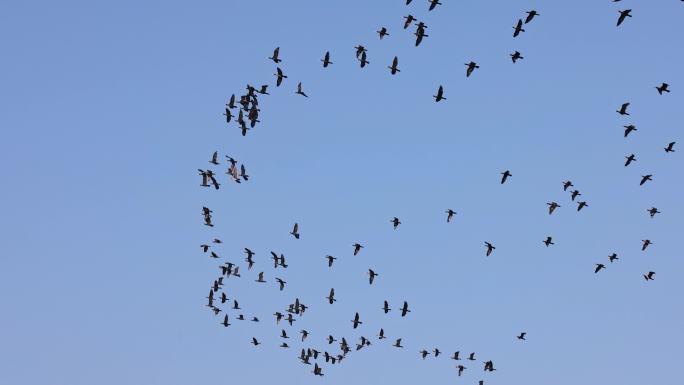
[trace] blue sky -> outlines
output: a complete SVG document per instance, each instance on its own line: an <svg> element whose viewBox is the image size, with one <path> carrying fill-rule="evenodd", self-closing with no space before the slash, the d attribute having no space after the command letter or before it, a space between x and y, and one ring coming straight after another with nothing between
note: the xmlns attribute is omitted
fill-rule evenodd
<svg viewBox="0 0 684 385"><path fill-rule="evenodd" d="M681 200L681 152L666 154L662 148L671 141L681 141L683 3L676 1L446 1L428 14L426 1L315 1L97 2L7 1L0 6L0 29L3 58L0 62L0 163L6 183L1 191L0 352L1 384L205 384L225 381L325 383L415 382L485 384L672 383L684 334L682 308L677 296L684 288L679 247L684 209ZM350 355L342 366L325 366L322 380L297 361L299 343L288 351L278 348L280 331L270 315L299 296L311 308L289 333L306 328L313 344L325 349L325 336L374 337L382 326L389 339ZM206 308L204 297L220 271L197 247L216 236L225 242L216 249L223 258L242 264L242 278L229 283L228 294L262 323L239 323L225 330ZM244 139L234 125L226 126L220 113L229 95L243 92L246 84L274 84L275 65L267 59L278 45L288 79L260 100L262 122ZM213 150L244 161L252 180L239 185L225 181L220 191L200 188L196 168L205 168ZM427 23L429 35L417 49L401 18L410 13ZM279 293L267 254L272 250L286 254L290 268L278 272L289 284ZM478 359L459 380L448 354L476 351ZM590 206L578 214L560 182L571 179ZM541 14L514 40L511 27L532 8ZM386 298L395 309L406 299L414 310L405 318L379 310ZM360 70L353 54L357 43L368 47L370 66ZM595 276L592 268L615 251L621 259ZM248 273L241 252L245 246L255 250L257 265ZM202 227L201 206L213 208L215 229ZM438 347L446 356L421 361L418 350ZM633 17L616 29L618 9L632 8ZM482 67L466 80L464 63L474 60ZM354 332L349 321L358 310L365 324ZM492 359L498 371L485 375L480 361ZM324 70L319 60L328 49L335 64ZM668 82L673 92L660 97L653 87ZM623 118L614 111L626 100L632 115ZM441 84L448 100L436 104L432 97ZM397 55L401 72L393 77L387 67ZM563 206L550 217L545 203L555 200ZM339 301L331 307L324 298L333 286ZM513 66L508 55L517 49L526 58ZM294 221L300 223L301 240L288 235ZM622 125L635 124L639 130L624 139ZM372 287L367 284L368 267L380 273ZM498 247L490 258L484 257L485 240ZM459 212L452 224L444 221L447 207ZM380 41L374 31L386 25L391 35ZM339 257L332 271L325 264L326 253ZM258 271L266 271L267 285L253 283ZM514 177L500 186L500 173L509 168ZM654 174L654 181L639 187L640 174ZM635 153L638 161L625 169L624 156ZM388 221L396 215L404 222L395 232ZM663 212L651 220L645 211L653 205ZM656 281L646 283L640 275L656 270ZM366 246L358 256L351 256L354 241ZM309 99L293 94L300 80ZM389 345L399 336L406 347L400 351ZM649 238L654 244L642 253L640 240ZM248 343L253 335L265 343L256 349ZM546 249L541 240L552 235L556 244ZM514 336L526 330L529 340L521 344Z"/></svg>

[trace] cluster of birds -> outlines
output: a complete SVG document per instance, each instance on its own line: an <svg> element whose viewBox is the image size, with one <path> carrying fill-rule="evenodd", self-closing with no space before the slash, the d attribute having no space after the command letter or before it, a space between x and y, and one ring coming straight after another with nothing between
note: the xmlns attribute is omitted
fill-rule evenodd
<svg viewBox="0 0 684 385"><path fill-rule="evenodd" d="M261 322L257 315L245 316L236 298L229 299L224 285L231 277L240 278L240 265L225 259L218 267L221 273L212 283L207 298L207 307L218 317L222 316L220 324L226 327L231 326L231 318L241 321ZM309 330L301 329L299 341L302 345L298 359L305 365L313 365L312 374L323 377L323 363L333 365L341 363L353 349L346 336L335 337L331 334L318 340L328 348L316 348L315 344L303 345L311 343ZM234 119L237 123L243 136L259 122L259 95L268 95L268 85L263 85L258 89L248 84L246 88L247 92L238 98L233 94L226 105L224 115L228 124ZM289 327L302 318L309 307L296 297L290 304L273 312L276 328L284 320ZM419 46L426 36L427 25L409 13L404 19L403 30L415 25L415 47ZM226 160L230 165L226 173L237 183L249 180L244 164L239 164L237 160L227 155ZM587 201L577 199L581 194L569 179L563 182L563 191L570 193L571 202L577 202L577 213L589 206ZM276 87L280 87L288 77L281 67L280 47L276 47L269 59L276 64ZM513 26L513 38L526 31L524 27L540 15L536 10L531 10ZM218 190L220 185L213 170L198 169L202 179L201 187L213 187ZM200 245L202 251L214 259L222 259L214 248L223 241L215 237L211 242ZM285 270L289 267L284 254L270 251L274 270ZM367 48L360 44L355 47L356 58L362 68L369 64ZM280 327L280 348L289 349L292 332ZM249 272L256 265L255 252L248 248L244 248L246 267ZM372 345L373 338L361 335L355 346L356 352ZM203 207L202 213L206 227L214 227L211 208ZM424 359L431 355L436 358L442 355L442 351L421 349L418 354ZM393 76L400 72L398 56L394 56L388 68ZM466 63L466 77L470 77L480 66L474 60ZM273 280L279 291L285 291L287 283L285 279L273 274ZM330 306L337 301L335 288L331 288L326 296L321 295ZM350 320L353 331L364 324L359 313L355 312L354 317ZM265 270L254 274L256 284L268 283ZM402 306L398 309L401 317L406 317L411 311L407 301L403 301ZM327 50L321 60L324 69L332 65L331 54ZM555 201L547 202L549 216L563 206ZM367 272L369 285L373 285L379 274L370 267ZM506 183L514 176L509 169L501 172L501 185ZM490 257L496 248L491 241L485 241L485 256ZM294 223L290 235L298 241L301 236L298 223ZM440 85L434 98L437 103L445 99L444 88ZM450 224L458 213L452 209L446 209L446 222ZM617 24L621 25L627 17L632 17L630 9L621 12ZM492 360L487 360L483 362L485 372L496 371ZM659 94L670 93L669 84L664 83L656 87ZM357 256L365 246L357 242L353 244L352 256ZM381 40L390 35L388 27L381 27L377 32ZM518 50L510 54L513 64L524 58ZM626 111L631 103L624 103L617 112L623 116L631 115ZM396 216L389 220L395 230L402 224L401 220ZM332 268L337 257L326 254L327 267ZM624 137L637 130L635 125L625 125ZM555 244L552 236L547 236L542 242L547 248ZM216 150L208 163L219 165L219 154ZM386 299L380 308L387 315L392 309ZM442 3L437 0L428 0L430 12ZM384 328L380 328L377 337L378 342L387 339ZM636 161L636 156L632 154L626 156L625 167ZM299 81L295 94L308 97ZM649 271L642 276L648 281L654 280L655 272ZM395 338L392 347L403 348L402 338ZM652 180L653 174L642 175L641 185ZM674 152L675 142L671 142L664 148L667 153ZM457 364L457 375L461 376L467 368L461 364ZM606 268L606 264L596 263L595 274ZM660 212L656 207L647 210L651 218ZM608 257L610 264L620 259L614 252ZM460 351L455 351L450 358L461 362ZM641 246L644 252L652 242L646 238ZM258 346L263 344L255 337L251 337L251 345ZM526 333L522 332L516 337L520 341L526 341ZM475 352L471 352L465 360L476 361ZM339 342L337 350L332 346L335 342ZM412 0L407 0L406 5L411 4ZM238 108L237 116L232 112ZM480 379L479 384L483 385L484 381Z"/></svg>

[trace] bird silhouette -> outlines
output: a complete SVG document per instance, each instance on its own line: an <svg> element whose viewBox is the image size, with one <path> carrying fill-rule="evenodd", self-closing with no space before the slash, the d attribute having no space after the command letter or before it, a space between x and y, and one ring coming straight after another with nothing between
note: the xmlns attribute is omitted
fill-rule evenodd
<svg viewBox="0 0 684 385"><path fill-rule="evenodd" d="M282 60L279 59L279 47L276 47L273 53L273 54L269 59L273 60L276 64L280 63Z"/></svg>
<svg viewBox="0 0 684 385"><path fill-rule="evenodd" d="M475 69L480 68L475 62L472 61L464 64L467 66L466 75L468 78L472 74Z"/></svg>
<svg viewBox="0 0 684 385"><path fill-rule="evenodd" d="M376 276L378 276L378 275L374 270L370 269L368 270L369 280L369 284L371 284L372 285Z"/></svg>
<svg viewBox="0 0 684 385"><path fill-rule="evenodd" d="M675 150L673 148L676 143L677 142L670 142L667 147L664 148L665 152L669 153L670 152L675 152Z"/></svg>
<svg viewBox="0 0 684 385"><path fill-rule="evenodd" d="M354 243L356 244L353 244L354 250L353 255L356 256L360 251L363 247L363 246L358 243Z"/></svg>
<svg viewBox="0 0 684 385"><path fill-rule="evenodd" d="M408 307L408 304L405 300L401 309L401 316L404 317L409 312L411 312Z"/></svg>
<svg viewBox="0 0 684 385"><path fill-rule="evenodd" d="M502 176L501 183L502 184L504 184L510 176L511 178L512 176L512 175L509 170L507 170L501 173Z"/></svg>
<svg viewBox="0 0 684 385"><path fill-rule="evenodd" d="M578 212L582 210L584 207L588 207L588 205L586 201L579 201L577 210Z"/></svg>
<svg viewBox="0 0 684 385"><path fill-rule="evenodd" d="M525 13L527 13L527 16L525 20L525 24L526 24L532 21L535 16L537 16L541 15L534 10L532 10Z"/></svg>
<svg viewBox="0 0 684 385"><path fill-rule="evenodd" d="M328 50L325 54L323 59L320 60L323 62L323 67L326 68L331 64L333 64L334 63L330 61L330 53Z"/></svg>
<svg viewBox="0 0 684 385"><path fill-rule="evenodd" d="M398 72L400 72L400 71L397 66L398 66L398 58L395 56L393 60L392 65L387 67L391 70L391 74L394 75Z"/></svg>
<svg viewBox="0 0 684 385"><path fill-rule="evenodd" d="M386 315L391 309L387 300L385 300L383 304L382 310L383 310Z"/></svg>
<svg viewBox="0 0 684 385"><path fill-rule="evenodd" d="M402 338L398 338L393 345L395 347L399 348L403 348L403 346L401 344Z"/></svg>
<svg viewBox="0 0 684 385"><path fill-rule="evenodd" d="M634 131L637 131L636 127L633 125L626 125L628 126L623 126L625 129L624 133L624 137L627 138L630 133Z"/></svg>
<svg viewBox="0 0 684 385"><path fill-rule="evenodd" d="M663 93L663 92L670 93L670 90L668 89L669 85L667 83L663 83L659 86L655 87L660 95L664 94Z"/></svg>
<svg viewBox="0 0 684 385"><path fill-rule="evenodd" d="M276 74L273 74L277 77L276 86L279 87L282 83L283 79L287 78L287 77L280 68L281 67L277 67L276 72L277 70Z"/></svg>
<svg viewBox="0 0 684 385"><path fill-rule="evenodd" d="M548 247L551 245L554 245L554 242L552 242L552 237L548 236L547 237L543 242L547 248Z"/></svg>
<svg viewBox="0 0 684 385"><path fill-rule="evenodd" d="M380 30L376 31L378 34L381 41L385 36L389 36L389 34L386 27L382 27Z"/></svg>
<svg viewBox="0 0 684 385"><path fill-rule="evenodd" d="M524 59L524 58L519 51L515 51L514 53L510 54L511 58L513 63L515 63L519 60Z"/></svg>
<svg viewBox="0 0 684 385"><path fill-rule="evenodd" d="M523 24L523 23L522 19L519 19L516 25L516 26L513 27L514 31L513 37L517 37L521 32L525 32L526 31L522 28Z"/></svg>
<svg viewBox="0 0 684 385"><path fill-rule="evenodd" d="M652 242L648 239L644 240L642 240L642 246L641 250L644 251L648 248L648 246L652 244Z"/></svg>
<svg viewBox="0 0 684 385"><path fill-rule="evenodd" d="M354 319L351 322L353 323L353 327L355 330L358 326L359 325L363 323L363 322L360 321L359 313L357 312L356 311Z"/></svg>
<svg viewBox="0 0 684 385"><path fill-rule="evenodd" d="M600 264L594 264L596 265L595 272L596 273L598 273L600 270L605 269L605 266L606 265L598 263Z"/></svg>
<svg viewBox="0 0 684 385"><path fill-rule="evenodd" d="M551 202L546 204L549 206L549 215L553 214L553 212L558 208L562 206L555 202Z"/></svg>
<svg viewBox="0 0 684 385"><path fill-rule="evenodd" d="M442 100L446 100L446 97L442 96L444 95L443 86L440 85L437 91L437 94L432 96L434 97L436 102L438 102Z"/></svg>
<svg viewBox="0 0 684 385"><path fill-rule="evenodd" d="M389 221L393 224L393 228L396 229L401 222L400 222L399 218L395 217Z"/></svg>
<svg viewBox="0 0 684 385"><path fill-rule="evenodd" d="M640 180L640 185L644 185L647 181L652 181L653 174L647 174L647 175L643 175L641 181Z"/></svg>
<svg viewBox="0 0 684 385"><path fill-rule="evenodd" d="M332 267L334 260L338 259L334 256L328 255L325 257L328 261L328 267Z"/></svg>
<svg viewBox="0 0 684 385"><path fill-rule="evenodd" d="M568 180L569 181L564 181L563 184L563 190L566 191L569 187L573 187L573 186L572 182Z"/></svg>
<svg viewBox="0 0 684 385"><path fill-rule="evenodd" d="M303 92L302 88L302 84L303 83L299 82L297 88L296 94L301 95L308 98L308 96L307 94Z"/></svg>
<svg viewBox="0 0 684 385"><path fill-rule="evenodd" d="M630 103L628 102L622 104L620 109L615 112L617 112L621 115L630 115L627 111L628 106L629 108Z"/></svg>
<svg viewBox="0 0 684 385"><path fill-rule="evenodd" d="M432 11L438 5L439 5L443 4L438 1L440 0L428 0L430 4L429 9L427 10Z"/></svg>
<svg viewBox="0 0 684 385"><path fill-rule="evenodd" d="M519 336L516 337L520 340L525 340L526 332L521 332Z"/></svg>
<svg viewBox="0 0 684 385"><path fill-rule="evenodd" d="M334 298L335 294L334 288L331 288L330 291L329 296L326 297L326 300L327 298L330 305L331 303L331 305L337 300Z"/></svg>
<svg viewBox="0 0 684 385"><path fill-rule="evenodd" d="M410 14L404 17L405 20L404 25L404 29L407 29L412 23L412 22L416 20L415 17Z"/></svg>
<svg viewBox="0 0 684 385"><path fill-rule="evenodd" d="M620 15L617 22L617 26L620 26L626 18L627 17L632 17L631 13L631 9L625 9L627 10L623 10L619 11Z"/></svg>
<svg viewBox="0 0 684 385"><path fill-rule="evenodd" d="M616 260L620 260L619 259L616 253L612 253L612 254L608 256L610 263L612 263Z"/></svg>
<svg viewBox="0 0 684 385"><path fill-rule="evenodd" d="M654 280L654 278L655 272L651 271L647 272L649 273L643 275L646 281L653 280Z"/></svg>
<svg viewBox="0 0 684 385"><path fill-rule="evenodd" d="M492 251L496 249L491 243L487 242L485 242L486 249L486 256L490 256L492 252Z"/></svg>
<svg viewBox="0 0 684 385"><path fill-rule="evenodd" d="M300 237L300 235L298 231L298 223L295 223L293 227L293 230L289 233L292 235L297 239L301 238Z"/></svg>
<svg viewBox="0 0 684 385"><path fill-rule="evenodd" d="M652 219L655 215L661 212L655 207L653 207L647 210L647 211Z"/></svg>
<svg viewBox="0 0 684 385"><path fill-rule="evenodd" d="M456 213L454 210L450 209L449 209L445 211L447 214L447 223L451 223L449 222L454 218L452 217L457 214Z"/></svg>

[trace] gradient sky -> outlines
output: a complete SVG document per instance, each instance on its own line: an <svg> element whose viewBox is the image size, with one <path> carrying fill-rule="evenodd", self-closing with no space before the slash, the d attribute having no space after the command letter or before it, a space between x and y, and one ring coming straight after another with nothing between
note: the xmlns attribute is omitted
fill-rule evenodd
<svg viewBox="0 0 684 385"><path fill-rule="evenodd" d="M674 0L489 1L448 0L428 14L426 1L377 1L57 1L4 0L0 6L0 165L4 179L0 220L0 384L85 384L350 383L512 384L545 385L674 383L684 337L682 261L679 243L682 232L682 151L666 154L662 147L682 138L684 3ZM323 379L297 361L299 342L288 351L278 348L280 330L270 315L297 297L311 308L289 333L308 328L312 345L325 349L325 336L374 337L372 347L350 354L342 366L325 366ZM242 264L242 279L228 281L228 297L238 298L246 316L258 315L262 323L235 322L225 330L205 306L207 290L220 271L198 246L216 236L225 242L216 249L223 258ZM220 115L229 95L244 92L245 84L271 84L271 95L260 97L261 123L245 138ZM221 167L222 189L200 189L196 168L204 168L215 149L243 161L253 179L240 185L228 182ZM408 12L427 23L429 37L416 49L412 31L400 28ZM286 254L290 268L276 272L288 282L285 292L278 292L268 254L272 250ZM478 359L459 380L448 354L476 352ZM267 59L279 45L287 78L281 88L274 88L274 64ZM590 206L579 213L560 183L571 179ZM514 40L511 27L532 8L541 14ZM406 299L414 312L402 319L395 310L386 316L379 309L386 298L395 309ZM357 43L368 47L370 66L360 70L353 54ZM593 267L615 251L621 259L596 276ZM214 210L215 229L204 227L200 213L204 204ZM244 265L243 247L254 249L257 265L249 272ZM418 350L439 347L444 357L421 361ZM633 17L616 29L618 9L633 8ZM482 67L466 80L464 64L472 59ZM357 310L365 323L354 332L349 321ZM498 371L485 375L480 361L492 359ZM334 65L323 70L319 59L330 49ZM673 92L661 97L653 87L667 81ZM431 96L443 84L447 100L436 104ZM323 299L334 286L339 301L332 307ZM393 77L387 67L396 54L401 72ZM622 125L636 124L639 130L624 140ZM381 274L372 287L366 281L368 267ZM296 220L303 236L297 242L288 233ZM622 117L614 111L629 100L631 116ZM508 55L518 49L526 58L513 66ZM484 240L498 247L490 258L484 257ZM563 206L549 217L546 203L555 200ZM444 222L447 207L459 212L452 224ZM380 42L375 31L386 25L391 35ZM325 264L326 253L339 257L332 271ZM258 271L266 271L267 285L253 283ZM625 169L624 156L635 152L638 161ZM500 173L509 168L514 177L500 186ZM640 174L654 174L654 181L639 187ZM388 221L396 215L404 222L395 232ZM645 211L653 205L663 212L651 220ZM352 257L353 242L366 245L360 255ZM293 94L301 80L309 99ZM541 241L550 234L557 245L545 248ZM656 271L656 281L645 282L642 273ZM253 335L265 343L256 349L248 343ZM654 243L645 253L639 248L646 237ZM514 336L526 330L529 340L521 344ZM381 326L389 340L374 339ZM404 350L389 346L402 336Z"/></svg>

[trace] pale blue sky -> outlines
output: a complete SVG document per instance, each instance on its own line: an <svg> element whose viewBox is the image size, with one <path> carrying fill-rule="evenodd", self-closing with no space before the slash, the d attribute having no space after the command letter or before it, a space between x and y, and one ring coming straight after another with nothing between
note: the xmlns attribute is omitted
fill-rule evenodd
<svg viewBox="0 0 684 385"><path fill-rule="evenodd" d="M426 1L306 1L5 1L0 6L0 165L4 179L0 225L0 384L197 384L245 382L325 383L431 383L560 385L610 383L628 385L674 383L684 338L682 260L678 243L682 230L682 151L666 155L663 146L682 139L684 3L676 0L634 1L502 1L448 0L428 14ZM372 347L350 354L342 366L325 366L322 380L297 361L299 343L284 352L271 314L298 296L312 308L291 330L309 329L311 343L325 349L325 336L374 337ZM216 236L224 240L218 254L241 265L242 278L229 283L227 294L263 323L235 322L226 330L204 305L209 285L219 272L198 246ZM244 138L220 116L229 94L243 92L246 84L274 84L275 65L267 59L278 45L288 79L261 99L261 123ZM253 179L240 185L225 181L220 191L200 188L196 168L204 168L215 149L243 161ZM277 273L289 282L284 292L277 291L268 251L284 252L291 268ZM410 30L400 28L409 12L427 23L429 35L417 49ZM459 380L449 354L476 351L478 359ZM591 206L578 214L560 182L570 178ZM514 40L512 26L532 8L542 13ZM395 310L386 316L379 309L386 298L395 309L406 299L414 312L402 320ZM368 47L370 66L360 70L353 54L357 43ZM621 259L596 276L593 267L615 251ZM248 273L241 252L245 246L255 250L257 265ZM201 207L214 209L214 230L202 226ZM439 347L446 355L422 361L417 351ZM618 9L633 8L633 17L616 29ZM472 59L482 67L466 80L464 64ZM480 361L492 358L498 371L485 375ZM358 310L365 324L354 332L349 321ZM393 77L386 66L398 55L401 72ZM323 70L319 59L330 49L334 65ZM631 117L620 117L614 110L629 100ZM668 81L673 93L660 96L653 87ZM437 103L430 97L443 84L447 101ZM339 301L332 307L323 299L334 286ZM369 267L381 274L370 288L365 273ZM622 126L632 123L640 129L624 140ZM526 58L513 66L508 55L518 49ZM490 258L484 257L484 240L498 247ZM287 234L296 220L300 225L300 241ZM555 200L563 206L549 217L546 203ZM339 257L332 271L325 266L326 253ZM375 31L386 25L391 35L380 42ZM459 212L452 224L445 224L446 208ZM500 173L509 168L514 176L501 187ZM258 271L266 271L267 285L253 283ZM625 169L624 156L635 152L638 161ZM358 257L351 256L353 242L366 245ZM388 221L396 215L404 222L395 232ZM651 220L645 211L653 205L663 212ZM656 270L656 281L646 283L640 275ZM299 80L310 98L294 95ZM397 337L403 337L404 350L389 347ZM652 173L655 180L639 187L639 178ZM549 234L557 244L546 249L541 242ZM640 250L642 238L654 241L646 253ZM253 335L265 343L256 349L248 343ZM529 333L524 344L514 338L521 330ZM389 340L374 340L381 326Z"/></svg>

